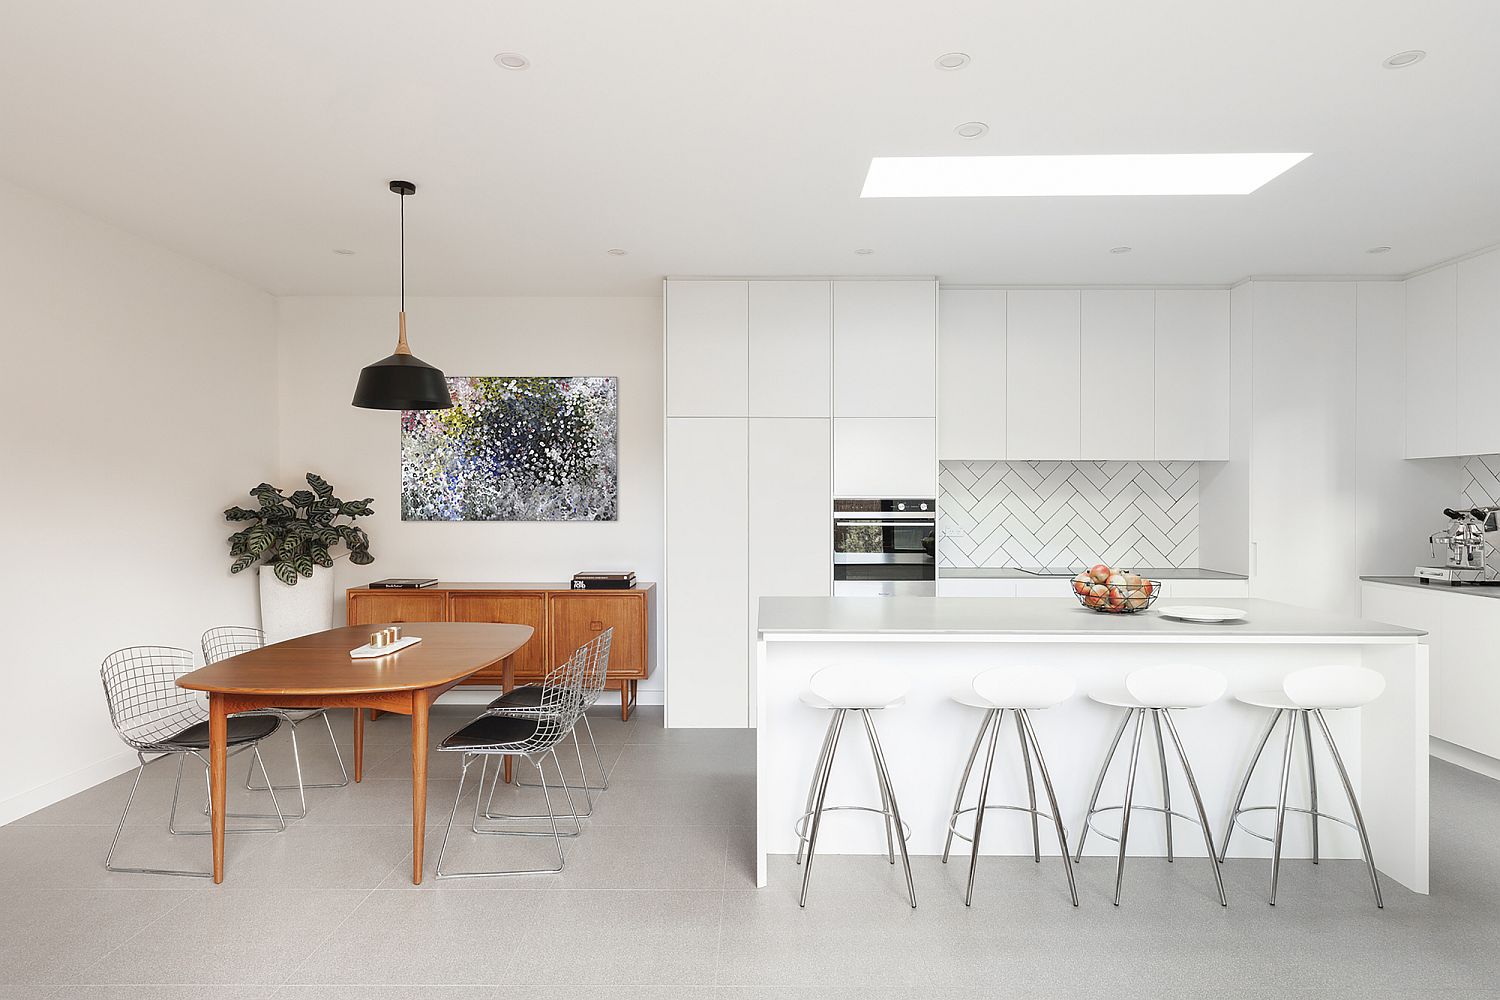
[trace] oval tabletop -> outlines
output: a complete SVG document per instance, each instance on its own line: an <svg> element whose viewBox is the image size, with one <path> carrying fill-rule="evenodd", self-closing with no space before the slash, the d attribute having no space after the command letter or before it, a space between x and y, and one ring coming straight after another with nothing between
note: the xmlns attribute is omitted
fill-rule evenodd
<svg viewBox="0 0 1500 1000"><path fill-rule="evenodd" d="M385 627L380 624L343 627L291 639L227 658L182 676L177 683L184 688L209 692L248 694L321 695L417 690L453 683L507 658L531 639L534 629L528 625L475 623L401 623L403 636L420 636L422 641L384 657L353 659L349 652L367 643L371 633Z"/></svg>

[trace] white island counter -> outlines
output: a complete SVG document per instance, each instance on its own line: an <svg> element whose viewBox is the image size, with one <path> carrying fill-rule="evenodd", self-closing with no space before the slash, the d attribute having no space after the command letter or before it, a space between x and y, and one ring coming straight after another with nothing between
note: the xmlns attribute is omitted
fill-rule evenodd
<svg viewBox="0 0 1500 1000"><path fill-rule="evenodd" d="M1327 713L1360 799L1380 872L1418 893L1428 887L1428 653L1414 630L1260 600L1234 600L1246 620L1212 625L1173 621L1153 612L1111 616L1083 609L1069 599L883 597L879 598L765 598L760 602L754 684L758 734L758 884L766 885L766 855L796 853L795 822L801 811L828 717L798 700L809 677L823 666L843 663L894 666L908 673L912 690L904 705L875 715L913 854L941 854L953 794L983 713L953 701L949 694L982 670L1027 662L1052 666L1075 677L1079 691L1068 703L1032 714L1072 843L1076 841L1092 785L1121 713L1086 698L1091 687L1120 680L1133 668L1166 661L1194 662L1217 669L1229 679L1229 694L1218 704L1174 714L1196 772L1216 840L1268 714L1233 700L1235 690L1275 688L1290 670L1323 663L1359 663L1379 671L1388 683L1383 697L1362 710ZM851 740L841 748L827 797L828 804L879 804L867 748ZM884 854L880 820L862 813L834 813L821 827L819 853ZM983 854L1031 854L1030 823L1018 813L986 824ZM991 802L1023 803L1026 788L1017 751L997 756ZM1142 812L1131 825L1131 855L1165 855L1165 839L1160 818ZM1269 747L1246 797L1247 804L1275 803L1281 754ZM1324 822L1320 849L1326 858L1359 858L1358 842L1350 830ZM1160 804L1154 746L1143 745L1137 804ZM1319 787L1323 811L1348 815L1331 765L1319 756ZM1284 857L1310 857L1307 818L1288 818ZM1202 840L1191 827L1178 823L1175 840L1177 854L1203 856ZM1105 785L1101 803L1121 802L1125 761L1120 754ZM1233 841L1230 856L1268 856L1269 845L1240 833ZM1294 768L1290 804L1306 805L1305 768ZM1084 856L1113 854L1113 843L1090 836ZM1267 831L1264 813L1251 816L1252 828Z"/></svg>

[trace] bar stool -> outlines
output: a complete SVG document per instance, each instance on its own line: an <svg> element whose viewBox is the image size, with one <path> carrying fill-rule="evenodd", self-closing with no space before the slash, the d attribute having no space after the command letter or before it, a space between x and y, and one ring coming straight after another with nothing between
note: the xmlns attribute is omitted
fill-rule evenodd
<svg viewBox="0 0 1500 1000"><path fill-rule="evenodd" d="M1079 905L1066 833L1050 777L1028 712L1051 708L1071 697L1077 688L1072 679L1053 670L1026 666L996 668L983 672L958 689L952 697L959 702L985 711L954 800L942 860L946 864L954 836L971 843L971 863L965 899L966 907L971 904L985 812L989 810L1006 810L1030 813L1034 859L1041 863L1038 817L1050 819L1054 824L1073 905ZM999 734L1006 710L1012 712L1026 776L1029 806L988 803L988 793ZM988 731L989 737L977 805L964 808L962 802L978 752ZM1051 814L1038 811L1032 764L1033 753L1050 804ZM958 832L955 826L960 816L974 813L973 837Z"/></svg>
<svg viewBox="0 0 1500 1000"><path fill-rule="evenodd" d="M910 832L901 819L879 739L870 712L902 705L909 688L904 678L897 673L866 666L850 665L823 668L813 675L799 698L809 707L833 712L809 789L805 810L795 827L799 840L797 863L805 865L799 905L805 907L817 839L824 812L861 811L882 815L890 863L895 864L894 844L899 842L911 907L917 906L907 844ZM828 783L845 719L849 712L859 712L866 731L882 801L882 808L858 805L825 805Z"/></svg>
<svg viewBox="0 0 1500 1000"><path fill-rule="evenodd" d="M1141 810L1163 813L1166 829L1167 861L1173 861L1172 817L1197 823L1201 828L1221 905L1228 906L1209 824L1185 748L1169 713L1174 709L1200 708L1219 700L1228 685L1223 675L1202 666L1184 664L1166 664L1136 669L1126 676L1123 686L1106 687L1089 693L1093 701L1127 710L1114 736L1094 788L1075 854L1075 862L1081 862L1084 844L1095 813L1118 810L1122 813L1119 838L1097 830L1092 831L1119 844L1114 905L1120 904L1131 812ZM1161 807L1134 804L1133 795L1139 760L1143 725L1147 711L1151 714L1160 766L1163 802ZM1135 723L1123 805L1098 808L1097 803L1108 769L1128 725ZM1162 734L1163 725L1171 738L1196 806L1197 819L1172 810L1165 746Z"/></svg>
<svg viewBox="0 0 1500 1000"><path fill-rule="evenodd" d="M1291 811L1311 817L1313 864L1319 863L1318 821L1323 818L1357 830L1378 909L1384 906L1363 817L1352 785L1323 713L1327 710L1359 708L1377 699L1384 691L1386 680L1377 672L1361 666L1326 665L1300 669L1284 677L1281 690L1238 693L1238 701L1274 712L1242 780L1224 835L1219 861L1223 862L1236 824L1249 835L1273 843L1270 905L1275 906L1280 866L1285 814ZM1241 807L1256 766L1281 717L1286 716L1287 724L1277 805ZM1320 812L1310 722L1315 717L1342 783L1353 817L1353 822ZM1310 809L1287 806L1289 777L1299 721L1304 739L1308 777ZM1275 833L1270 838L1244 827L1239 819L1244 813L1275 810Z"/></svg>

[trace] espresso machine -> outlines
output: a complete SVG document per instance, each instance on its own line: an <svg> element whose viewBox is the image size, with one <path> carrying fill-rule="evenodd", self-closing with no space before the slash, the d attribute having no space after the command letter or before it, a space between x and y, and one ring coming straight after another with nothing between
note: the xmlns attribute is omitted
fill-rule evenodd
<svg viewBox="0 0 1500 1000"><path fill-rule="evenodd" d="M1494 548L1485 536L1500 529L1500 506L1470 508L1466 510L1444 509L1443 513L1450 519L1448 529L1429 535L1435 558L1441 556L1444 561L1442 565L1418 566L1414 573L1422 583L1438 582L1453 585L1479 585L1500 583L1486 580L1487 558Z"/></svg>

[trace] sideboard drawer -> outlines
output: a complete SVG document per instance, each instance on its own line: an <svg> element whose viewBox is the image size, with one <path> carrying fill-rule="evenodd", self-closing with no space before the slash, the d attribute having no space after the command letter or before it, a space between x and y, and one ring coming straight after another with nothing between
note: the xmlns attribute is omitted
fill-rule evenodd
<svg viewBox="0 0 1500 1000"><path fill-rule="evenodd" d="M348 625L412 622L441 622L447 620L447 594L443 592L401 591L392 590L387 592L359 591L349 593L347 604Z"/></svg>

